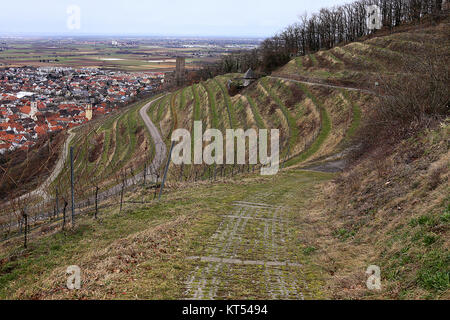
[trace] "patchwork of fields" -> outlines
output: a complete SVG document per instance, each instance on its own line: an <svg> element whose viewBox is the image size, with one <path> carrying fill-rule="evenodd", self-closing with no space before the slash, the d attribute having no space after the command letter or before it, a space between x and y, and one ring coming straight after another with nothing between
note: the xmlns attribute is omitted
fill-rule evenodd
<svg viewBox="0 0 450 320"><path fill-rule="evenodd" d="M167 48L155 46L142 46L118 48L105 44L63 44L47 42L41 42L36 40L34 43L16 44L10 44L6 50L0 52L0 67L20 67L24 66L43 67L55 66L56 67L71 67L75 68L88 67L93 67L132 72L148 71L153 72L160 72L173 71L175 68L175 60L173 57L178 54L189 57L186 61L186 68L197 68L203 62L213 62L217 60L219 56L213 57L206 56L198 57L190 57L204 52L204 48L193 48L189 49L175 48Z"/></svg>

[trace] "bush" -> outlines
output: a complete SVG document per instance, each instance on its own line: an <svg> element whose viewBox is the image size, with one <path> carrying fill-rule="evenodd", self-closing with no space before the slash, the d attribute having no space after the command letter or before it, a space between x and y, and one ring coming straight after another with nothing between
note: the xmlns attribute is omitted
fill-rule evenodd
<svg viewBox="0 0 450 320"><path fill-rule="evenodd" d="M449 115L449 106L450 96L448 85L450 81L449 72L449 55L447 50L438 44L434 44L435 50L430 51L424 49L413 58L409 57L402 62L401 71L395 77L389 76L380 79L380 98L379 102L369 115L356 136L356 143L362 147L357 150L356 157L379 146L392 146L401 140L411 136L427 127L432 127L438 124L440 120Z"/></svg>

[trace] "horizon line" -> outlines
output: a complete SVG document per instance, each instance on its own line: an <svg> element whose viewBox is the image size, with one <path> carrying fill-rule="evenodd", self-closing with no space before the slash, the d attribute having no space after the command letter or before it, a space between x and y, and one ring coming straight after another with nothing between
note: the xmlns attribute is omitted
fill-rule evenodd
<svg viewBox="0 0 450 320"><path fill-rule="evenodd" d="M44 36L49 37L64 37L68 38L81 37L119 37L123 38L132 37L163 38L165 37L170 38L196 38L211 39L215 38L226 39L247 39L262 40L271 36L267 35L265 36L251 35L206 35L184 34L156 34L122 33L124 34L116 33L63 33L41 32L0 32L0 36L5 37L27 36L32 37Z"/></svg>

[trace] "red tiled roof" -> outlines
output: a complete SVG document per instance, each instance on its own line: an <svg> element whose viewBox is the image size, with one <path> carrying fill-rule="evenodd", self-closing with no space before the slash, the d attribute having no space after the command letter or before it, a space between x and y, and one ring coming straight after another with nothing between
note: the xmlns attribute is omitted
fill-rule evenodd
<svg viewBox="0 0 450 320"><path fill-rule="evenodd" d="M35 129L36 133L41 136L46 134L48 130L48 126L46 125L42 125L40 126L36 126Z"/></svg>
<svg viewBox="0 0 450 320"><path fill-rule="evenodd" d="M31 110L31 109L30 105L26 105L24 106L19 108L20 111L25 114L30 114Z"/></svg>

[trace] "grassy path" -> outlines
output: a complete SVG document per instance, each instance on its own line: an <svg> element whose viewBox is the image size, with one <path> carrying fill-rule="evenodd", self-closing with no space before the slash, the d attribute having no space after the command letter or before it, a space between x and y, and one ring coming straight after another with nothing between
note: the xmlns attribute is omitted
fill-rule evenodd
<svg viewBox="0 0 450 320"><path fill-rule="evenodd" d="M266 127L257 107L254 101L250 96L246 96L246 98L249 104L253 114L253 116L257 125L259 129L266 129Z"/></svg>
<svg viewBox="0 0 450 320"><path fill-rule="evenodd" d="M199 95L196 87L194 83L191 88L192 88L192 92L194 97L194 105L193 118L193 122L195 121L199 121L203 120L201 119L202 113L201 115L200 100Z"/></svg>
<svg viewBox="0 0 450 320"><path fill-rule="evenodd" d="M101 220L93 222L91 218L80 219L76 230L46 236L37 242L33 242L28 250L11 261L0 265L0 298L75 299L181 299L194 297L220 299L307 299L326 298L323 270L316 262L309 244L298 240L305 237L312 200L321 192L321 183L330 179L333 175L291 170L272 177L236 180L231 186L226 182L174 190L163 201L149 205L125 205L124 213L120 214L117 207L102 213ZM80 265L83 277L81 290L71 291L64 289L67 278L65 271L68 265ZM126 199L142 199L142 193L126 194ZM149 202L154 195L142 190L146 196L145 200Z"/></svg>
<svg viewBox="0 0 450 320"><path fill-rule="evenodd" d="M243 200L234 201L230 210L214 218L213 224L216 228L210 237L201 241L201 244L193 256L188 257L191 271L186 280L186 290L184 294L186 298L201 299L284 299L302 300L321 297L320 278L313 266L309 265L304 248L296 242L300 231L295 209L291 207L296 200L303 209L306 201L312 194L310 188L327 177L327 175L298 172L290 175L277 189L263 187L259 188L251 188ZM297 198L294 194L299 195L303 191L303 195ZM298 185L294 186L296 180Z"/></svg>
<svg viewBox="0 0 450 320"><path fill-rule="evenodd" d="M352 122L350 128L346 131L345 141L347 141L353 137L356 131L359 127L361 122L362 112L360 106L353 102L347 91L343 90L342 89L342 94L346 102L347 103L351 105L352 109Z"/></svg>

